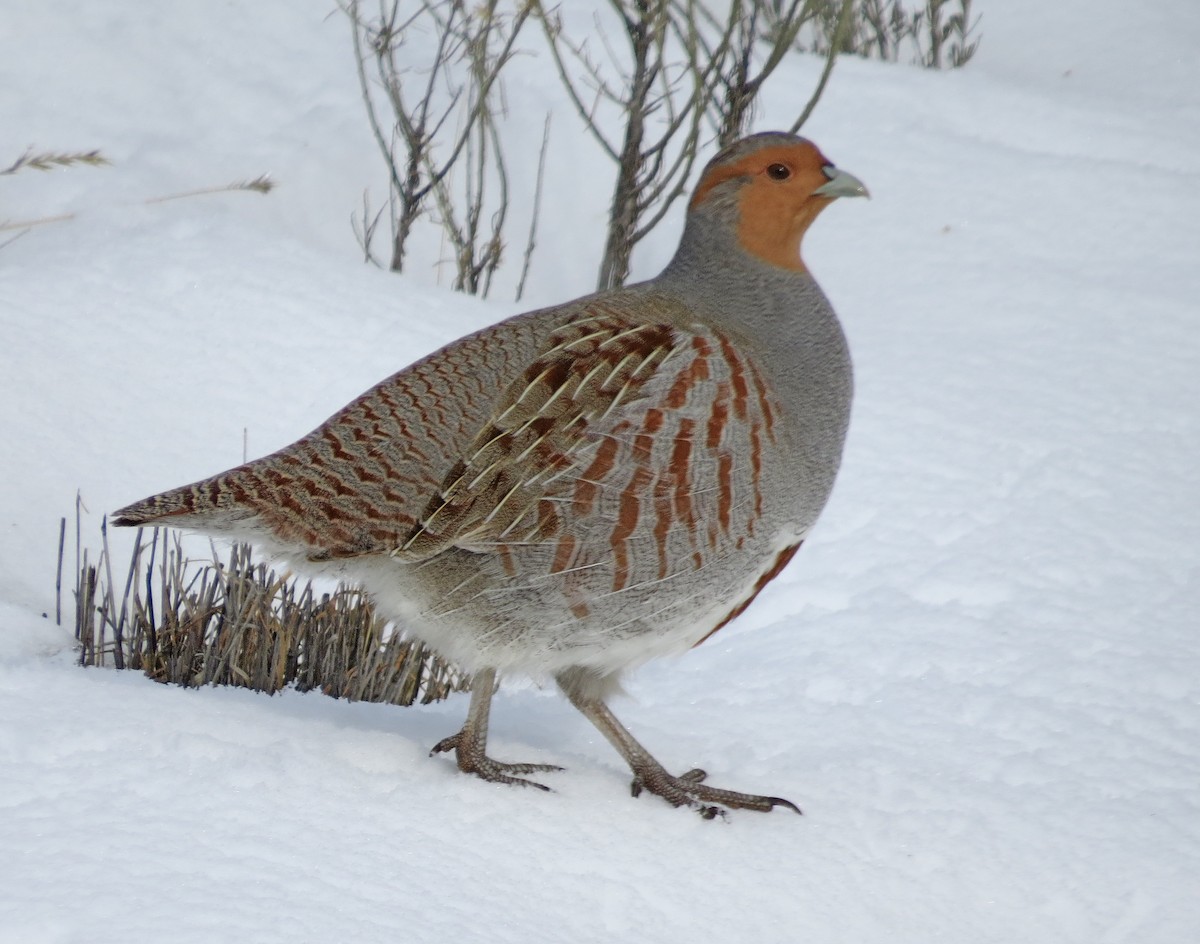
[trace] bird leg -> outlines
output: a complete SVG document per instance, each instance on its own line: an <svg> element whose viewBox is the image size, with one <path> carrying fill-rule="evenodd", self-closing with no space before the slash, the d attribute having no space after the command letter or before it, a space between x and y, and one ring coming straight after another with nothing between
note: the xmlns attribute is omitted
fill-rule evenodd
<svg viewBox="0 0 1200 944"><path fill-rule="evenodd" d="M560 678L558 684L572 704L597 727L624 758L635 775L630 788L634 797L646 790L661 797L674 806L686 806L696 810L703 818L711 819L724 814L724 808L753 810L767 812L778 806L786 807L800 814L800 809L788 800L778 797L748 794L717 788L703 784L707 772L697 768L678 776L671 775L625 728L601 699L584 695Z"/></svg>
<svg viewBox="0 0 1200 944"><path fill-rule="evenodd" d="M476 674L473 682L470 706L464 726L458 733L443 739L432 748L429 755L454 750L459 770L474 774L487 781L529 786L548 791L549 787L516 775L544 772L561 771L562 767L546 764L514 764L498 762L487 756L486 751L491 702L496 686L496 674L494 669L485 669Z"/></svg>

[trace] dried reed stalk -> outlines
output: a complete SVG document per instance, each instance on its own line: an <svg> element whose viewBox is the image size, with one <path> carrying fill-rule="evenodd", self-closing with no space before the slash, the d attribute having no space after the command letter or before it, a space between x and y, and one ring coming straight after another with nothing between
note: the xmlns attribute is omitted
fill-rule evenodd
<svg viewBox="0 0 1200 944"><path fill-rule="evenodd" d="M100 554L93 563L89 549L77 549L75 632L80 645L80 665L138 669L154 680L187 686L232 685L273 693L290 685L301 691L318 690L334 697L405 705L438 701L469 686L469 680L420 642L409 640L377 616L363 592L342 586L326 594L253 560L250 547L236 544L222 561L214 545L211 560L189 560L177 533L155 527L148 540L139 528L121 595L117 596L105 524Z"/></svg>

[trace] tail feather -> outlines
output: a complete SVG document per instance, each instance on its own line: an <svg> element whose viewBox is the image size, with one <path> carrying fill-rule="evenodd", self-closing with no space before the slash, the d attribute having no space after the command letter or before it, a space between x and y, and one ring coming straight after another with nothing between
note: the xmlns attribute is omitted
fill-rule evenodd
<svg viewBox="0 0 1200 944"><path fill-rule="evenodd" d="M116 526L140 526L160 523L165 519L193 513L194 505L187 488L173 490L146 498L115 511L109 520Z"/></svg>
<svg viewBox="0 0 1200 944"><path fill-rule="evenodd" d="M215 477L148 497L117 510L109 520L116 526L167 525L217 533L225 531L236 521L253 517L253 510L246 507L237 507L221 484L220 477Z"/></svg>

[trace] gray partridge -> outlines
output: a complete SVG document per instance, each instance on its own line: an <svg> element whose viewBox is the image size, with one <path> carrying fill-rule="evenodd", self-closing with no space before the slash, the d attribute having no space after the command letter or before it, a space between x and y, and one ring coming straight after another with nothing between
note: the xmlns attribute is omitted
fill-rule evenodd
<svg viewBox="0 0 1200 944"><path fill-rule="evenodd" d="M840 322L799 256L801 240L813 220L834 198L867 194L859 180L833 166L811 142L790 134L764 132L730 145L709 162L690 201L682 241L670 265L655 279L514 317L452 343L381 382L292 446L210 478L136 502L115 514L118 525L165 524L253 542L281 559L363 584L382 613L475 676L463 729L433 749L455 752L459 768L490 781L535 785L526 775L556 766L496 762L486 754L489 712L498 674L553 677L569 701L605 735L634 771L633 787L712 816L723 808L798 808L784 799L713 788L699 769L674 777L620 724L605 702L626 669L695 646L737 616L792 558L828 499L840 461L852 394L851 364Z"/></svg>

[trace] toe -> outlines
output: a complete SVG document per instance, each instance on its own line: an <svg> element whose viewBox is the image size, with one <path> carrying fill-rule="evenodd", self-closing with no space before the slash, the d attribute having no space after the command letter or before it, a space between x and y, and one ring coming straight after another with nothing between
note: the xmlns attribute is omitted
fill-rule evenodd
<svg viewBox="0 0 1200 944"><path fill-rule="evenodd" d="M706 772L698 767L678 776L673 776L657 766L637 771L631 786L631 794L636 797L646 789L675 806L686 806L695 810L705 819L724 818L727 809L740 809L768 812L778 806L787 808L801 815L801 810L792 802L780 797L749 794L712 787L705 784Z"/></svg>
<svg viewBox="0 0 1200 944"><path fill-rule="evenodd" d="M433 746L428 755L433 757L435 754L448 752L457 749L459 742L459 734L454 734L443 739Z"/></svg>

